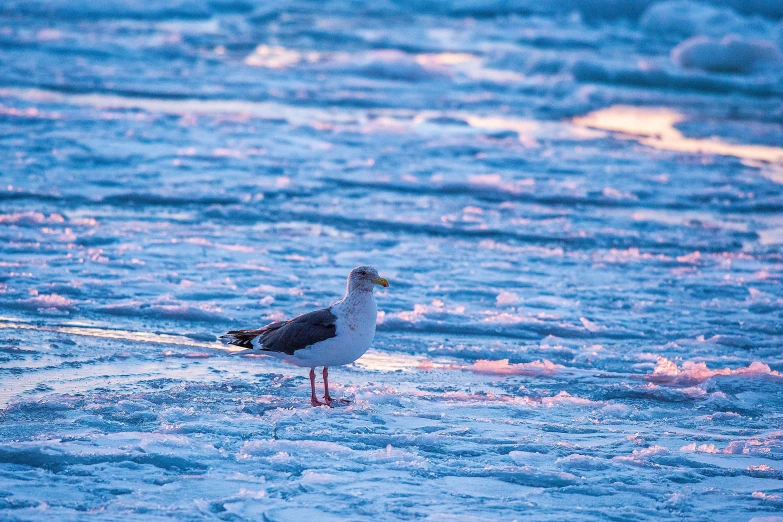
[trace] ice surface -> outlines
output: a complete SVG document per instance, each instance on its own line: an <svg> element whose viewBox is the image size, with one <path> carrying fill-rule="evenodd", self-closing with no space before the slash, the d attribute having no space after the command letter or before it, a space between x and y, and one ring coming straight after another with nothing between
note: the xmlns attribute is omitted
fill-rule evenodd
<svg viewBox="0 0 783 522"><path fill-rule="evenodd" d="M112 1L35 0L0 5L0 173L0 520L204 520L775 520L783 508L783 426L781 410L783 315L783 69L780 65L783 7L781 1L591 1L480 0L392 2ZM261 355L230 355L215 337L229 328L255 326L327 305L342 293L347 270L361 262L376 265L392 285L378 292L378 332L373 349L354 365L330 370L334 395L354 400L335 409L311 409L307 373Z"/></svg>

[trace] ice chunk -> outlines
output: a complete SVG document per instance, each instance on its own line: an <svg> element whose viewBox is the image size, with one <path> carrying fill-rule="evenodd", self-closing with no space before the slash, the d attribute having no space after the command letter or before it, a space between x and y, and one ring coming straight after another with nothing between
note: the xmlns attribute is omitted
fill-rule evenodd
<svg viewBox="0 0 783 522"><path fill-rule="evenodd" d="M19 303L19 307L35 309L54 310L69 310L73 309L76 303L72 300L60 295L52 293L53 294L41 294L24 300Z"/></svg>
<svg viewBox="0 0 783 522"><path fill-rule="evenodd" d="M564 368L560 365L557 365L546 359L534 361L529 363L509 364L508 358L501 360L478 360L469 367L463 367L477 373L481 373L499 375L530 375L555 373L559 369Z"/></svg>
<svg viewBox="0 0 783 522"><path fill-rule="evenodd" d="M519 297L516 293L512 292L505 291L501 291L496 297L496 301L498 305L508 305L517 303L519 301Z"/></svg>
<svg viewBox="0 0 783 522"><path fill-rule="evenodd" d="M680 369L675 362L660 356L652 374L646 376L645 380L666 384L689 384L703 382L714 377L725 376L769 376L779 378L783 377L779 372L773 370L766 364L759 361L754 361L748 367L733 369L726 368L710 370L704 362L695 363L691 361L685 361Z"/></svg>
<svg viewBox="0 0 783 522"><path fill-rule="evenodd" d="M408 81L418 81L436 78L447 74L442 69L434 67L427 68L416 60L416 58L398 50L377 50L369 52L359 64L359 70L368 76L380 79Z"/></svg>
<svg viewBox="0 0 783 522"><path fill-rule="evenodd" d="M654 4L647 9L641 19L640 24L643 29L650 33L666 36L675 36L686 37L702 35L721 37L728 33L735 33L746 34L761 24L754 24L745 20L731 9L716 7L704 3L685 0L673 0Z"/></svg>
<svg viewBox="0 0 783 522"><path fill-rule="evenodd" d="M672 50L671 57L673 62L685 68L702 70L710 72L733 73L747 74L771 66L783 63L783 55L775 43L765 40L748 40L736 35L730 35L719 40L703 36L692 37L681 43Z"/></svg>
<svg viewBox="0 0 783 522"><path fill-rule="evenodd" d="M541 400L543 405L552 406L558 404L565 404L587 406L594 405L598 405L599 403L584 398L572 396L567 391L560 391L558 394L552 397L543 397Z"/></svg>
<svg viewBox="0 0 783 522"><path fill-rule="evenodd" d="M570 472L576 472L596 470L603 470L609 468L609 464L602 459L597 458L587 455L574 454L557 459L556 464L559 467Z"/></svg>

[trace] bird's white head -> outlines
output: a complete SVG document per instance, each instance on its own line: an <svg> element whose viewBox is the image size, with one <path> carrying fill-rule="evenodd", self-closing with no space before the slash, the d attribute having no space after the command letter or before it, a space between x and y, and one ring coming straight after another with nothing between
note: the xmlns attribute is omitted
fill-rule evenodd
<svg viewBox="0 0 783 522"><path fill-rule="evenodd" d="M375 285L379 285L385 287L389 286L388 280L380 276L375 268L370 266L360 266L353 269L348 276L348 283L347 288L348 292L361 291L372 291Z"/></svg>

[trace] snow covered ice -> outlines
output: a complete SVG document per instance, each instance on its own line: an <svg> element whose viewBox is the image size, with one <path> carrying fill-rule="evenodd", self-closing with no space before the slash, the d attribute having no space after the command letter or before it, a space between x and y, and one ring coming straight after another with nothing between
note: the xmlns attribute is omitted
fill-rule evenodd
<svg viewBox="0 0 783 522"><path fill-rule="evenodd" d="M5 520L324 520L772 520L783 515L783 56L783 3L773 0L557 2L510 0L358 2L148 1L9 1L0 5L0 473L0 519ZM372 350L353 366L331 369L333 395L354 400L346 408L310 408L307 372L264 356L230 356L215 339L226 330L267 323L327 305L342 296L346 271L359 264L375 265L392 285L378 293L378 330Z"/></svg>

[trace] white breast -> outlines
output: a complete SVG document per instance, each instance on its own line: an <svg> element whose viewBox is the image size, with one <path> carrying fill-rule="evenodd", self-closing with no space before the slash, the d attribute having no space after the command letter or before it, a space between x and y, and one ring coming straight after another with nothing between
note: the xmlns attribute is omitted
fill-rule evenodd
<svg viewBox="0 0 783 522"><path fill-rule="evenodd" d="M309 367L322 366L336 366L350 364L362 356L369 348L374 337L377 317L377 306L372 292L351 292L341 301L332 305L331 310L337 317L335 337L323 341L305 349L296 351L294 356L285 357L288 361L299 366Z"/></svg>

